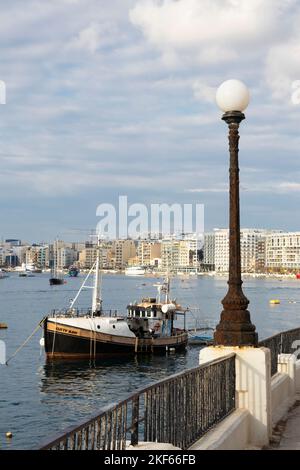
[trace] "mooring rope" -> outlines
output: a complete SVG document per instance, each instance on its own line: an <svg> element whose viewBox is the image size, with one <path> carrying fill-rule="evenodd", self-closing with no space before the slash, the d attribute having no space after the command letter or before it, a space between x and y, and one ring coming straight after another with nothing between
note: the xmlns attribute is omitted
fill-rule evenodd
<svg viewBox="0 0 300 470"><path fill-rule="evenodd" d="M42 325L46 319L48 317L44 317L39 323L32 333L30 335L22 344L14 353L6 362L5 364L8 365L8 363L11 359L15 357L18 352L25 346L38 330Z"/></svg>

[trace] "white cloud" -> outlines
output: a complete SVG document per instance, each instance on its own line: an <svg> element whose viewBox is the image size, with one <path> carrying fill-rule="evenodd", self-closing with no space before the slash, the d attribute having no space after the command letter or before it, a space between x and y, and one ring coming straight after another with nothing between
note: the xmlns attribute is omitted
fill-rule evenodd
<svg viewBox="0 0 300 470"><path fill-rule="evenodd" d="M130 12L130 19L133 24L141 29L147 40L162 51L172 50L177 51L193 50L194 56L200 51L203 60L206 54L211 61L211 55L217 60L222 60L222 53L224 49L230 58L236 58L235 48L245 43L253 45L261 40L265 41L271 36L287 8L294 4L293 0L284 1L280 0L170 0L158 1L154 0L140 0Z"/></svg>
<svg viewBox="0 0 300 470"><path fill-rule="evenodd" d="M260 183L253 180L254 181L248 182L244 185L241 185L241 192L254 193L284 194L296 193L300 193L300 183L284 181L285 182L268 181L264 181ZM228 185L222 184L215 184L210 186L198 188L190 189L186 189L185 192L190 193L228 193L229 190Z"/></svg>
<svg viewBox="0 0 300 470"><path fill-rule="evenodd" d="M196 80L193 84L193 89L195 98L201 101L214 102L215 100L216 92L216 88L208 85L203 81L201 80Z"/></svg>
<svg viewBox="0 0 300 470"><path fill-rule="evenodd" d="M283 99L287 102L291 102L291 98L294 92L293 85L295 81L300 80L300 35L297 35L297 37L293 37L271 48L268 54L265 70L265 74L266 80L272 92L273 98L278 99Z"/></svg>
<svg viewBox="0 0 300 470"><path fill-rule="evenodd" d="M111 45L117 43L117 36L118 32L115 24L111 22L104 23L100 23L92 22L86 27L82 29L79 33L71 42L69 46L70 47L86 50L92 54L95 54L101 47Z"/></svg>

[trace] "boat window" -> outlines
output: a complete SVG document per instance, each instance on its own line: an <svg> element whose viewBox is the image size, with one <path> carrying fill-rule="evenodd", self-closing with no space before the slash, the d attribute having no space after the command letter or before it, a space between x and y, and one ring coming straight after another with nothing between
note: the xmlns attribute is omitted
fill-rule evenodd
<svg viewBox="0 0 300 470"><path fill-rule="evenodd" d="M100 329L100 325L97 325L97 329Z"/></svg>
<svg viewBox="0 0 300 470"><path fill-rule="evenodd" d="M114 330L116 327L114 324L113 326Z"/></svg>

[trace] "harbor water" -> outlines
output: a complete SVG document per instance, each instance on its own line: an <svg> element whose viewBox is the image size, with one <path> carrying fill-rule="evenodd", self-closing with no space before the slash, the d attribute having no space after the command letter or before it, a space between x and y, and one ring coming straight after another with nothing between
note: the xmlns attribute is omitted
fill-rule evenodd
<svg viewBox="0 0 300 470"><path fill-rule="evenodd" d="M39 342L42 334L41 329L7 366L0 365L0 449L31 449L36 447L42 440L100 410L102 406L122 399L138 388L167 376L198 364L199 346L190 346L185 353L175 355L126 357L111 359L101 359L94 363L84 362L65 362L47 363ZM48 275L38 274L34 277L22 278L12 273L9 278L0 280L0 321L8 324L8 330L0 330L0 340L5 341L8 359L32 332L40 320L53 309L67 307L79 288L83 278L66 278L67 284L49 287ZM244 290L250 301L249 310L261 340L278 332L300 326L300 280L260 279L247 278L244 282ZM217 323L221 309L220 301L225 295L227 286L225 277L194 276L192 277L178 277L172 280L171 293L182 305L190 307L191 313L187 314L187 327L192 328L208 321ZM104 309L114 309L125 315L127 304L157 294L154 285L158 279L146 277L129 277L121 275L103 275L103 289ZM91 290L86 290L81 297L78 307L90 306ZM280 299L280 304L270 305L270 299ZM9 430L14 437L8 440L5 435Z"/></svg>

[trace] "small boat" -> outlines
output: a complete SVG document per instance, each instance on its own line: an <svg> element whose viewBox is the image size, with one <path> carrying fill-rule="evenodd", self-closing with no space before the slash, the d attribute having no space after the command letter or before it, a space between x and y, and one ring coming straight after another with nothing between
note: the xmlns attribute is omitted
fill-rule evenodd
<svg viewBox="0 0 300 470"><path fill-rule="evenodd" d="M49 281L50 285L51 286L56 285L60 285L64 284L64 280L62 275L60 274L58 274L57 270L56 257L54 257L53 265L51 268L51 272Z"/></svg>
<svg viewBox="0 0 300 470"><path fill-rule="evenodd" d="M64 280L61 278L51 277L49 280L50 286L56 285L60 285L64 284Z"/></svg>
<svg viewBox="0 0 300 470"><path fill-rule="evenodd" d="M125 269L125 275L128 276L141 276L145 275L146 272L145 269L139 266L133 266Z"/></svg>
<svg viewBox="0 0 300 470"><path fill-rule="evenodd" d="M20 274L19 272L19 277L35 277L35 275L30 272L21 272Z"/></svg>
<svg viewBox="0 0 300 470"><path fill-rule="evenodd" d="M34 263L22 263L22 265L20 266L15 267L15 271L21 273L41 273L42 271L39 267L38 269Z"/></svg>
<svg viewBox="0 0 300 470"><path fill-rule="evenodd" d="M272 299L268 302L272 305L277 305L281 303L282 302L278 299Z"/></svg>
<svg viewBox="0 0 300 470"><path fill-rule="evenodd" d="M185 326L185 317L187 309L182 308L176 301L170 298L170 284L168 278L161 284L156 285L158 292L157 297L143 298L141 302L136 302L127 306L127 315L123 316L115 312L105 312L102 307L101 288L102 283L100 266L101 252L100 240L98 242L97 259L82 284L76 296L67 309L53 312L44 318L44 345L47 359L93 359L107 355L127 355L161 353L177 351L187 348L188 334L185 327L181 329L174 326L178 314L183 316ZM83 288L92 288L92 306L81 311L74 307ZM88 280L94 272L94 286L87 285Z"/></svg>
<svg viewBox="0 0 300 470"><path fill-rule="evenodd" d="M5 272L7 271L3 271L1 268L0 271L0 280L3 279L7 278L10 276Z"/></svg>
<svg viewBox="0 0 300 470"><path fill-rule="evenodd" d="M77 277L80 271L76 266L73 265L69 267L68 274L71 277Z"/></svg>
<svg viewBox="0 0 300 470"><path fill-rule="evenodd" d="M6 323L0 323L0 329L7 329L8 327Z"/></svg>
<svg viewBox="0 0 300 470"><path fill-rule="evenodd" d="M193 332L189 332L188 340L188 344L191 345L207 345L205 346L212 345L213 343L213 334L210 332L199 334Z"/></svg>

